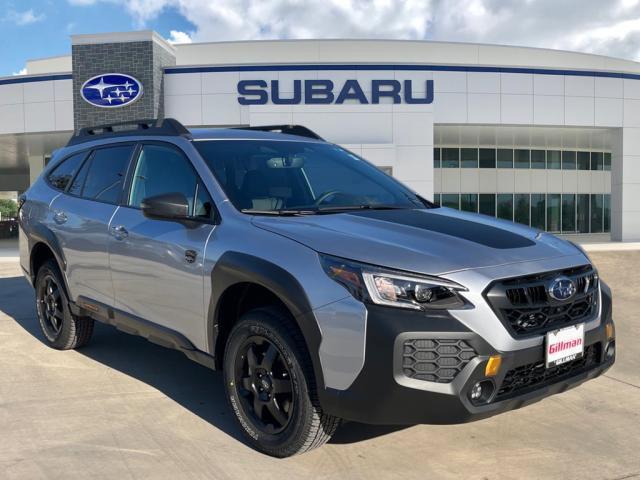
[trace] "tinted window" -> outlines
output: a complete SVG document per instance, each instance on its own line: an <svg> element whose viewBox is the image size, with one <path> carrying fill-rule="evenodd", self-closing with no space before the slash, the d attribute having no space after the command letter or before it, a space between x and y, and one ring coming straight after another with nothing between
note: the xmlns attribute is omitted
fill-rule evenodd
<svg viewBox="0 0 640 480"><path fill-rule="evenodd" d="M576 231L576 194L562 194L562 231L572 233Z"/></svg>
<svg viewBox="0 0 640 480"><path fill-rule="evenodd" d="M134 148L132 145L111 147L95 150L89 160L88 170L86 173L86 178L82 187L74 185L74 191L81 190L81 195L86 198L113 204L118 203L122 189L127 167Z"/></svg>
<svg viewBox="0 0 640 480"><path fill-rule="evenodd" d="M426 205L413 193L394 179L360 158L337 146L323 143L278 141L238 140L232 141L194 141L195 146L209 166L223 189L236 208L243 210L273 211L291 209L311 210L325 208L335 209L379 205L407 208L422 208Z"/></svg>
<svg viewBox="0 0 640 480"><path fill-rule="evenodd" d="M603 152L592 152L591 155L591 170L603 170Z"/></svg>
<svg viewBox="0 0 640 480"><path fill-rule="evenodd" d="M50 184L55 188L61 190L65 190L79 168L87 152L83 152L72 156L63 161L48 177Z"/></svg>
<svg viewBox="0 0 640 480"><path fill-rule="evenodd" d="M486 215L492 216L496 216L496 198L495 194L479 194L479 212Z"/></svg>
<svg viewBox="0 0 640 480"><path fill-rule="evenodd" d="M560 220L561 216L560 210L561 202L561 194L547 194L547 226L546 230L553 232L559 232L561 228Z"/></svg>
<svg viewBox="0 0 640 480"><path fill-rule="evenodd" d="M589 170L590 168L590 152L584 151L581 151L577 152L577 168L580 170Z"/></svg>
<svg viewBox="0 0 640 480"><path fill-rule="evenodd" d="M479 164L480 168L496 168L496 149L480 148L479 151Z"/></svg>
<svg viewBox="0 0 640 480"><path fill-rule="evenodd" d="M525 225L529 225L530 221L530 198L529 194L515 194L514 199L514 221Z"/></svg>
<svg viewBox="0 0 640 480"><path fill-rule="evenodd" d="M440 154L440 148L434 148L434 154L433 152L434 158L434 168L440 168L440 159L441 161Z"/></svg>
<svg viewBox="0 0 640 480"><path fill-rule="evenodd" d="M215 220L215 214L214 203L204 185L199 181L197 192L194 208L193 216L205 220Z"/></svg>
<svg viewBox="0 0 640 480"><path fill-rule="evenodd" d="M461 148L461 168L478 168L478 149L472 148Z"/></svg>
<svg viewBox="0 0 640 480"><path fill-rule="evenodd" d="M547 169L561 169L561 151L549 150L547 153Z"/></svg>
<svg viewBox="0 0 640 480"><path fill-rule="evenodd" d="M459 160L460 150L457 148L441 148L441 168L459 168Z"/></svg>
<svg viewBox="0 0 640 480"><path fill-rule="evenodd" d="M516 149L514 152L514 167L521 169L529 169L530 165L529 150Z"/></svg>
<svg viewBox="0 0 640 480"><path fill-rule="evenodd" d="M142 149L135 168L129 199L129 205L138 208L146 198L169 193L183 193L189 202L190 209L192 213L196 191L197 177L188 159L174 148L157 145L145 145Z"/></svg>
<svg viewBox="0 0 640 480"><path fill-rule="evenodd" d="M502 219L509 220L513 221L513 194L497 194L497 217Z"/></svg>
<svg viewBox="0 0 640 480"><path fill-rule="evenodd" d="M531 150L531 169L546 169L546 154L544 150Z"/></svg>
<svg viewBox="0 0 640 480"><path fill-rule="evenodd" d="M445 207L456 209L460 208L459 204L459 200L460 198L459 194L442 194L441 198L442 206Z"/></svg>
<svg viewBox="0 0 640 480"><path fill-rule="evenodd" d="M545 230L546 226L546 199L545 194L531 194L531 213L530 218L532 227L542 230Z"/></svg>
<svg viewBox="0 0 640 480"><path fill-rule="evenodd" d="M576 151L562 151L562 169L567 170L576 170Z"/></svg>
<svg viewBox="0 0 640 480"><path fill-rule="evenodd" d="M478 212L478 194L462 193L460 201L460 209L464 211L473 212Z"/></svg>
<svg viewBox="0 0 640 480"><path fill-rule="evenodd" d="M513 150L509 149L497 149L497 164L498 168L513 168Z"/></svg>

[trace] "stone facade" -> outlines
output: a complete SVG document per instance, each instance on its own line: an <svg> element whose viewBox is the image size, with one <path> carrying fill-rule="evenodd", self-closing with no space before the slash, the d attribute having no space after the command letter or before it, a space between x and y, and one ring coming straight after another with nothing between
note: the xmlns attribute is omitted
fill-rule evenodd
<svg viewBox="0 0 640 480"><path fill-rule="evenodd" d="M150 39L143 41L72 45L73 84L74 126L76 130L83 127L141 119L156 118L164 114L163 97L163 68L175 65L175 55L165 47ZM87 103L80 94L83 83L94 76L106 73L118 73L130 75L139 80L143 86L143 96L132 104L117 108L100 108Z"/></svg>

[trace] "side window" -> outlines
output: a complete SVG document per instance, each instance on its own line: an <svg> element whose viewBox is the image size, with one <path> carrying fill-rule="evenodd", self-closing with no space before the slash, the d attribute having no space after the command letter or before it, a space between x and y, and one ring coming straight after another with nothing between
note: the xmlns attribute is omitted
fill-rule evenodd
<svg viewBox="0 0 640 480"><path fill-rule="evenodd" d="M134 174L129 199L129 205L138 209L145 198L170 193L183 193L189 202L190 211L193 212L196 191L197 177L188 159L174 148L157 145L144 145L141 151ZM204 211L204 204L208 201L205 199L199 210Z"/></svg>
<svg viewBox="0 0 640 480"><path fill-rule="evenodd" d="M102 148L94 151L92 156L89 160L86 170L84 169L78 177L78 182L72 185L73 192L80 195L85 198L114 204L118 203L122 189L127 167L133 151L134 145L125 145L112 147Z"/></svg>
<svg viewBox="0 0 640 480"><path fill-rule="evenodd" d="M86 151L72 156L66 159L49 174L48 179L49 183L55 188L61 190L65 190L73 177L80 167L86 155Z"/></svg>
<svg viewBox="0 0 640 480"><path fill-rule="evenodd" d="M215 210L214 206L213 201L210 196L204 185L199 180L197 187L197 193L195 203L193 216L200 219L207 220L215 221Z"/></svg>

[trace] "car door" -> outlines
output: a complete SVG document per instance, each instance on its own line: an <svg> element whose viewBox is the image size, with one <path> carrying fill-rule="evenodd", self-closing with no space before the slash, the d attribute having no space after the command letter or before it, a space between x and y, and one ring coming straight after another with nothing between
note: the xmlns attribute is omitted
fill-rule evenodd
<svg viewBox="0 0 640 480"><path fill-rule="evenodd" d="M189 160L182 151L172 144L164 143L144 143L141 147L131 175L129 194L111 221L111 238L109 243L110 263L115 294L116 308L181 333L196 345L203 345L203 324L205 316L203 286L203 261L206 244L215 226L215 218L213 202ZM179 221L146 217L140 207L145 198L168 193L182 193L189 200L191 220Z"/></svg>
<svg viewBox="0 0 640 480"><path fill-rule="evenodd" d="M73 174L73 180L52 203L53 222L51 228L58 240L66 260L66 275L71 297L75 301L81 296L112 306L114 299L113 284L111 278L108 255L109 223L121 198L128 165L136 145L131 143L101 148L79 154L86 160ZM58 176L54 175L50 182L55 187L60 185ZM66 162L72 161L74 157L70 157Z"/></svg>

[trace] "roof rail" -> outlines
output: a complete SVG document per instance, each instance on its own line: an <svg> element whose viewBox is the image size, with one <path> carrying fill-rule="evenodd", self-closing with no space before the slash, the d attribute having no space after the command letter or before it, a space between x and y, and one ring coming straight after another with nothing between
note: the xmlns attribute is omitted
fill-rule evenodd
<svg viewBox="0 0 640 480"><path fill-rule="evenodd" d="M66 146L75 145L95 140L99 138L107 138L136 135L167 136L182 136L190 138L191 134L180 122L172 118L168 118L160 119L149 119L128 121L83 128L76 132L70 139ZM132 128L117 128L130 126Z"/></svg>
<svg viewBox="0 0 640 480"><path fill-rule="evenodd" d="M233 127L237 129L274 132L305 137L320 140L324 140L321 136L304 126L300 125L270 125L268 126L253 126Z"/></svg>

